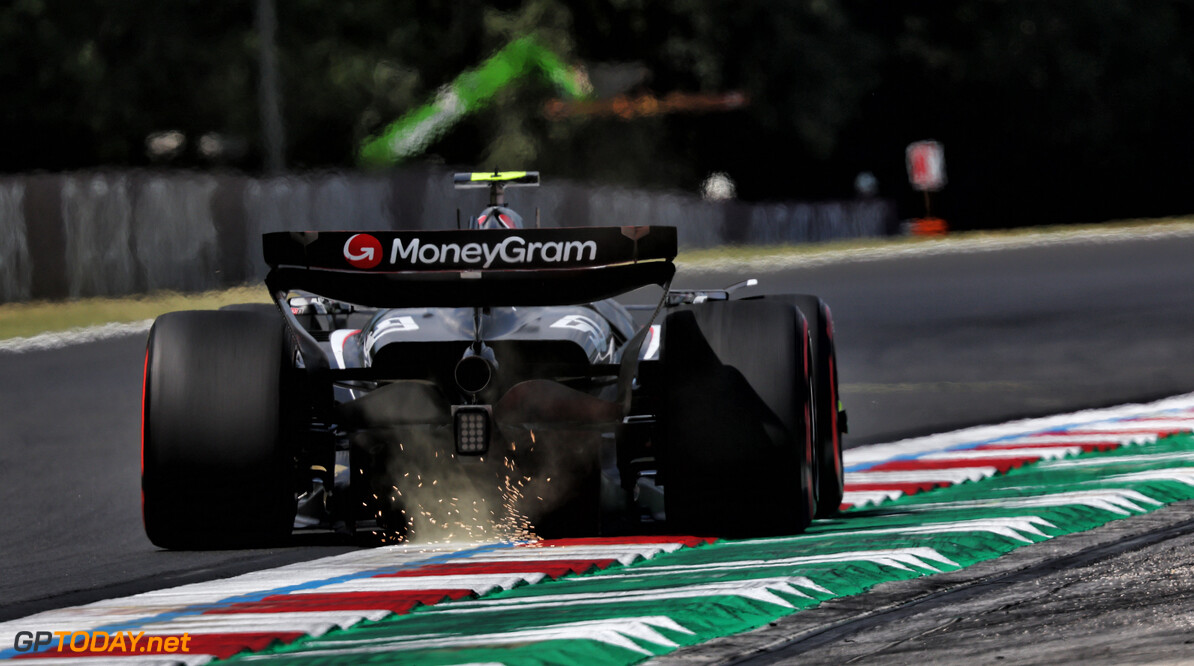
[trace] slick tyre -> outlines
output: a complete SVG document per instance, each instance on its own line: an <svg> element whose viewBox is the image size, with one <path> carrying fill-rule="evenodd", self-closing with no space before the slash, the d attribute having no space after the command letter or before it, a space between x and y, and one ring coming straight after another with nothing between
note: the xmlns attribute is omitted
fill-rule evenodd
<svg viewBox="0 0 1194 666"><path fill-rule="evenodd" d="M143 395L142 472L143 519L148 538L157 546L175 549L239 548L274 544L289 536L295 513L293 456L288 447L290 422L286 375L290 367L281 319L274 313L248 311L190 311L159 316L151 329L147 347Z"/></svg>
<svg viewBox="0 0 1194 666"><path fill-rule="evenodd" d="M662 479L669 530L693 534L729 537L748 537L796 534L808 526L816 509L813 491L810 400L811 362L806 323L798 310L787 303L757 301L717 301L680 308L666 316L663 331L663 368L666 387L661 407Z"/></svg>
<svg viewBox="0 0 1194 666"><path fill-rule="evenodd" d="M826 303L815 295L768 295L762 299L789 303L796 306L806 318L810 330L815 392L814 402L815 483L818 495L816 516L820 518L833 516L839 511L844 492L844 470L842 456L842 424L839 420L840 395L838 389L837 367L832 314Z"/></svg>

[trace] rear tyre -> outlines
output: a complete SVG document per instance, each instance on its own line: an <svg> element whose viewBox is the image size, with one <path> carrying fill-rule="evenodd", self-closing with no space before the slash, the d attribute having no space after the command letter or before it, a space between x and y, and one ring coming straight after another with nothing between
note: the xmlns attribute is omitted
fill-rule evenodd
<svg viewBox="0 0 1194 666"><path fill-rule="evenodd" d="M814 403L815 417L814 439L816 450L814 455L818 496L816 517L823 518L835 515L840 509L844 492L844 472L841 435L843 431L839 419L840 395L838 389L837 369L832 316L828 305L816 295L768 295L763 299L790 303L799 308L808 322L811 338L815 395Z"/></svg>
<svg viewBox="0 0 1194 666"><path fill-rule="evenodd" d="M667 315L663 331L663 366L666 385L660 426L663 482L668 529L697 534L731 537L786 535L801 532L809 523L816 509L812 475L811 418L809 389L811 361L806 325L800 312L789 304L766 301L717 301L681 308Z"/></svg>
<svg viewBox="0 0 1194 666"><path fill-rule="evenodd" d="M540 537L548 539L592 537L600 533L600 523L601 509L600 502L601 482L600 471L595 469L582 478L568 497L564 498L556 508L547 515L534 520L535 531Z"/></svg>
<svg viewBox="0 0 1194 666"><path fill-rule="evenodd" d="M291 363L287 355L283 325L276 313L253 311L192 311L166 314L158 318L151 329L147 349L143 401L142 468L143 517L147 536L157 546L178 549L233 548L267 545L281 541L290 534L295 513L293 457L287 430L293 422L285 386Z"/></svg>

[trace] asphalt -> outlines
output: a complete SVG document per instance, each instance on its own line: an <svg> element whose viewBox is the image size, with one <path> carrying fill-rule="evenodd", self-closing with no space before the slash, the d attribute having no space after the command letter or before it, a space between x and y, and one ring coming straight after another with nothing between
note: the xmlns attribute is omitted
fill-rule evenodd
<svg viewBox="0 0 1194 666"><path fill-rule="evenodd" d="M0 621L47 609L244 572L344 551L342 547L238 551L174 552L157 549L145 538L140 519L140 400L145 341L140 335L54 350L14 354L0 352L3 416L0 423L0 535Z"/></svg>
<svg viewBox="0 0 1194 666"><path fill-rule="evenodd" d="M986 423L1155 399L1194 390L1194 238L1060 245L991 252L912 257L765 272L710 273L697 276L679 275L678 286L729 285L748 275L760 278L759 291L817 293L831 306L835 320L842 390L851 429L846 446L877 443Z"/></svg>
<svg viewBox="0 0 1194 666"><path fill-rule="evenodd" d="M1156 398L1194 390L1194 238L1032 248L975 254L914 257L769 272L708 272L680 277L676 286L724 286L749 276L760 277L764 290L819 293L830 303L835 317L843 397L850 415L849 447L972 425ZM139 335L47 351L0 354L0 488L0 621L43 610L344 552L352 546L315 541L275 550L172 552L155 549L141 531L139 503L139 410L144 341Z"/></svg>

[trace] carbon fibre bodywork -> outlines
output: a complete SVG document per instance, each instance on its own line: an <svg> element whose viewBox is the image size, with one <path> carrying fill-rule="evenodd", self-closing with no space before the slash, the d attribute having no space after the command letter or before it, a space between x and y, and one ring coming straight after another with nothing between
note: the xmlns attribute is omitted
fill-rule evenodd
<svg viewBox="0 0 1194 666"><path fill-rule="evenodd" d="M583 274L582 296L607 294L611 286L588 282L609 278L620 290L660 283L660 306L674 268L675 230L637 227L587 230L522 230L507 234L493 231L379 235L382 244L429 247L429 235L442 247L467 247L478 239L492 243L593 242L599 249L583 260L514 268L505 264L475 271L411 270L370 273L353 269L325 248L343 247L347 257L352 234L324 234L322 249L310 235L267 234L266 255L273 268L267 280L287 320L299 363L306 371L305 401L312 437L302 445L299 467L312 470L322 492L301 488L306 497L320 496L319 502L300 504L299 525L381 526L389 532L426 538L447 523L483 529L438 511L443 498L465 496L494 514L483 517L508 536L533 530L559 535L610 531L612 524L648 520L662 508L633 506L639 483L650 475L649 435L640 433L651 425L635 395L649 392L651 338L659 332L610 299L572 304L579 296L556 281ZM484 455L463 455L456 443L460 433L453 416L462 408L484 408L492 428ZM428 289L448 294L440 299L456 307L368 307L369 303L422 303ZM472 386L460 376L464 359L485 359L474 367L488 374ZM350 284L369 285L364 305L340 291ZM610 253L607 242L623 246Z"/></svg>
<svg viewBox="0 0 1194 666"><path fill-rule="evenodd" d="M502 198L503 185L538 183L538 173L464 174L490 188L490 208L465 231L268 232L263 238L267 286L277 306L231 305L226 312L171 312L154 323L146 365L143 473L147 533L163 547L247 546L306 527L419 541L576 536L672 529L730 537L799 533L813 518L820 494L818 452L840 457L840 446L817 427L818 402L837 402L824 385L834 374L816 370L832 345L813 346L812 336L830 329L827 309L816 297L795 295L731 299L731 291L757 283L751 280L720 290L670 290L677 247L676 228L646 226L522 229ZM218 479L262 479L262 483L233 482L222 496L222 510L197 510L188 525L171 519L195 505L185 490L200 470ZM612 297L654 286L659 300L633 314ZM234 418L214 420L191 406L202 403ZM256 519L227 526L226 517L239 511ZM822 313L814 330L801 308ZM186 377L162 369L186 366Z"/></svg>

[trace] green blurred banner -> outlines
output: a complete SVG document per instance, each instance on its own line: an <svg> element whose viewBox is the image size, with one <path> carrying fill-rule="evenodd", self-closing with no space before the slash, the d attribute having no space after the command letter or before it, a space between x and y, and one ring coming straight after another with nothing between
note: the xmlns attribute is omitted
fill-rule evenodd
<svg viewBox="0 0 1194 666"><path fill-rule="evenodd" d="M431 143L467 115L483 109L498 91L535 70L549 80L565 95L572 98L583 98L586 93L569 68L552 52L539 44L530 36L512 42L487 60L477 69L464 72L439 92L433 101L411 111L385 128L379 135L365 139L358 153L358 163L367 166L385 166L397 164L424 151Z"/></svg>

